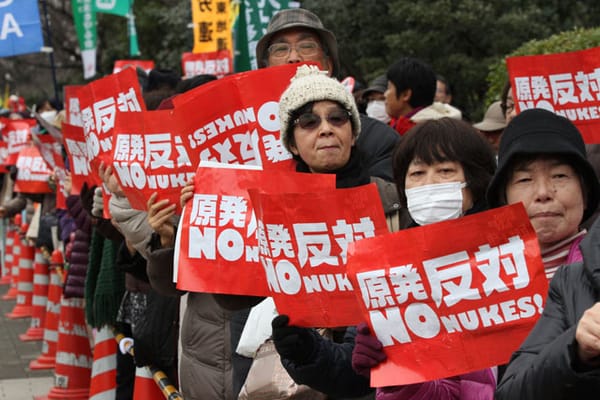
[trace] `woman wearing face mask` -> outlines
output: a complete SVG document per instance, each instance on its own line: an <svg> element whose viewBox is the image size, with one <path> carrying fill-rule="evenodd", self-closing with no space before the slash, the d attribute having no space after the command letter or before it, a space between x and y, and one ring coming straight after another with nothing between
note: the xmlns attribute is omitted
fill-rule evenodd
<svg viewBox="0 0 600 400"><path fill-rule="evenodd" d="M496 164L493 150L474 128L460 120L442 118L421 123L406 133L394 154L394 174L401 202L407 208L415 226L424 225L458 218L488 209L485 200L486 188L494 173ZM493 399L496 379L493 369L486 369L444 379L409 385L377 388L376 400L475 399ZM358 326L352 358L352 366L357 373L368 377L371 369L385 360L382 343L370 334L368 326L363 323Z"/></svg>

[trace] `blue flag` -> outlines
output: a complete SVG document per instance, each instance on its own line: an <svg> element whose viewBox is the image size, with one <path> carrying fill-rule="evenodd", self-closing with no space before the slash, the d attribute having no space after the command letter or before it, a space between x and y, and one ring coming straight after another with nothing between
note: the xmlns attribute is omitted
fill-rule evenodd
<svg viewBox="0 0 600 400"><path fill-rule="evenodd" d="M28 53L39 52L43 46L43 39L37 0L0 0L0 57L5 57Z"/></svg>

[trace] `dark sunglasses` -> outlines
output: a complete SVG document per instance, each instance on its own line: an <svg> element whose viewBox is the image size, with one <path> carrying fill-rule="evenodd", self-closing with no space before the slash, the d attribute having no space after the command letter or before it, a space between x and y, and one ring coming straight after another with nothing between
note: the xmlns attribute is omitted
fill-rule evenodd
<svg viewBox="0 0 600 400"><path fill-rule="evenodd" d="M319 127L322 121L322 117L316 114L312 113L306 113L301 115L292 122L296 125L306 130L313 130ZM325 118L328 122L330 124L336 127L340 127L347 123L350 119L351 115L349 111L338 109L330 112Z"/></svg>

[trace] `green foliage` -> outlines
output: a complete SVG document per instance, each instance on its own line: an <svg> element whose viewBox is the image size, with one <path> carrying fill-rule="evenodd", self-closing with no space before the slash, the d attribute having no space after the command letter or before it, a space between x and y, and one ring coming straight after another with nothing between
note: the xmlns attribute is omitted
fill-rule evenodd
<svg viewBox="0 0 600 400"><path fill-rule="evenodd" d="M575 51L600 46L600 27L589 29L576 29L556 34L542 40L532 40L525 43L514 51L507 55L507 57L531 55L540 55ZM486 97L488 104L499 99L501 91L508 79L505 57L490 66L489 72L487 78L489 86Z"/></svg>

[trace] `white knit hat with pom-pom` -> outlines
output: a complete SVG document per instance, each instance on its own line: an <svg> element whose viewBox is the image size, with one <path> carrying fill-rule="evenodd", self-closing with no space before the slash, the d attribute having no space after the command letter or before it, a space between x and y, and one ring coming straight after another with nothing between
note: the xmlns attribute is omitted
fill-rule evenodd
<svg viewBox="0 0 600 400"><path fill-rule="evenodd" d="M327 100L337 102L351 113L351 117L354 137L358 137L361 128L358 110L353 95L337 80L328 76L325 71L320 71L317 66L301 65L292 79L290 84L283 93L279 101L280 139L287 150L290 151L289 142L287 135L288 128L291 123L291 114L298 109L310 102Z"/></svg>

